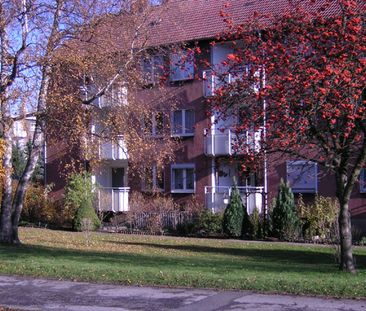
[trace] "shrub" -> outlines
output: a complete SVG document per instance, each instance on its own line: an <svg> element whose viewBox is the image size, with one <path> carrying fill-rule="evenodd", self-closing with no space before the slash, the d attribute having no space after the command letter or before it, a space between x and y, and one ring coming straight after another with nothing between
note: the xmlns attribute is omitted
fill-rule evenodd
<svg viewBox="0 0 366 311"><path fill-rule="evenodd" d="M129 205L130 209L129 213L133 213L156 212L166 212L170 211L179 210L179 207L174 201L171 197L165 197L159 193L155 193L152 195L145 195L139 192L132 192L129 197Z"/></svg>
<svg viewBox="0 0 366 311"><path fill-rule="evenodd" d="M90 201L91 203L94 201L93 184L92 186L91 174L87 172L83 172L79 173L74 173L69 176L68 182L65 188L65 203L77 209L80 207L83 201Z"/></svg>
<svg viewBox="0 0 366 311"><path fill-rule="evenodd" d="M294 196L288 184L281 179L277 196L274 207L271 214L272 230L273 235L281 240L293 240L297 238L298 234L299 224L299 220L295 209L295 205Z"/></svg>
<svg viewBox="0 0 366 311"><path fill-rule="evenodd" d="M251 220L251 218L248 213L247 210L246 206L243 203L243 213L242 232L242 238L245 239L249 239L253 238L254 234L254 229L253 224Z"/></svg>
<svg viewBox="0 0 366 311"><path fill-rule="evenodd" d="M207 209L205 209L200 213L196 219L194 227L194 232L199 235L204 236L214 236L221 235L223 231L223 226L222 228L223 220L223 215L220 213L214 213L211 211Z"/></svg>
<svg viewBox="0 0 366 311"><path fill-rule="evenodd" d="M51 199L48 199L48 203L49 209L53 211L53 217L50 221L49 223L54 226L58 228L66 228L71 229L73 226L73 220L75 216L76 210L72 206L65 204L65 200L64 199L60 199L54 200L53 198L49 198Z"/></svg>
<svg viewBox="0 0 366 311"><path fill-rule="evenodd" d="M25 198L21 215L21 220L27 222L36 224L40 222L50 224L54 222L55 215L57 211L53 207L50 201L47 197L47 190L43 186L35 184L30 184L26 192Z"/></svg>
<svg viewBox="0 0 366 311"><path fill-rule="evenodd" d="M85 225L85 223L89 223L87 230L95 230L99 228L101 224L100 220L97 216L94 208L91 201L85 198L80 202L80 204L77 210L74 218L73 225L74 230L78 231L82 231L86 230Z"/></svg>
<svg viewBox="0 0 366 311"><path fill-rule="evenodd" d="M321 240L326 240L331 241L337 238L335 231L337 227L338 216L338 212L339 208L336 199L316 195L313 203L306 205L300 196L298 203L298 211L303 223L302 230L305 239L311 239L317 235Z"/></svg>
<svg viewBox="0 0 366 311"><path fill-rule="evenodd" d="M65 202L71 211L74 210L75 212L73 222L73 229L79 231L83 230L84 224L89 223L91 227L86 230L94 230L100 227L100 221L93 206L94 197L93 188L91 177L90 173L86 172L72 174L69 179L65 191Z"/></svg>
<svg viewBox="0 0 366 311"><path fill-rule="evenodd" d="M182 207L183 210L194 215L198 215L203 212L202 211L206 210L206 207L201 203L197 200L196 196L191 196L193 197L189 200L185 201L184 205Z"/></svg>
<svg viewBox="0 0 366 311"><path fill-rule="evenodd" d="M236 238L242 236L242 230L245 212L244 214L244 208L239 191L236 187L234 187L230 197L229 203L225 210L223 218L223 227L224 233L230 237L234 237Z"/></svg>
<svg viewBox="0 0 366 311"><path fill-rule="evenodd" d="M163 234L164 232L164 227L161 215L160 215L157 213L151 213L153 214L149 214L146 220L146 228L150 234Z"/></svg>
<svg viewBox="0 0 366 311"><path fill-rule="evenodd" d="M251 216L250 214L250 221L252 228L251 236L255 239L260 239L263 237L262 230L263 228L261 216L258 209L256 208L255 208L252 214Z"/></svg>

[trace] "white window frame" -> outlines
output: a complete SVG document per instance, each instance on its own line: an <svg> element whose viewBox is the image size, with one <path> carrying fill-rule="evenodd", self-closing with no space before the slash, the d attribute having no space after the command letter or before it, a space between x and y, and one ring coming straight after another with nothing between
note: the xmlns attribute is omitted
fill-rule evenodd
<svg viewBox="0 0 366 311"><path fill-rule="evenodd" d="M293 193L317 193L318 191L318 166L316 162L304 160L297 160L293 161L291 160L286 162L286 178L287 182L289 182ZM291 166L300 166L304 167L304 173L306 174L310 174L313 169L313 173L315 174L315 183L314 187L304 188L293 187L293 186L290 181L289 174L289 167ZM308 166L310 165L313 167L307 168L305 167Z"/></svg>
<svg viewBox="0 0 366 311"><path fill-rule="evenodd" d="M163 4L163 0L149 0L150 7L151 6L159 6Z"/></svg>
<svg viewBox="0 0 366 311"><path fill-rule="evenodd" d="M185 163L183 164L172 164L171 167L171 193L195 193L196 189L196 181L195 164L191 163ZM175 183L174 170L183 170L183 181L184 181L183 185L183 189L176 189L175 187ZM187 175L187 170L189 169L193 169L193 189L187 189L186 185Z"/></svg>
<svg viewBox="0 0 366 311"><path fill-rule="evenodd" d="M186 132L186 111L193 111L193 116L194 120L193 125L194 127L196 123L195 116L195 110L193 109L178 109L180 110L173 111L171 114L171 136L174 137L191 137L195 135L195 128L193 128L193 132ZM182 127L181 132L177 133L174 132L174 126L175 128L174 119L174 112L177 112L180 111L182 112Z"/></svg>
<svg viewBox="0 0 366 311"><path fill-rule="evenodd" d="M162 175L163 181L163 188L158 187L158 169L156 165L154 165L151 167L152 175L152 187L151 189L147 187L146 182L146 171L142 182L142 190L145 192L153 192L151 191L164 192L165 190L165 173L164 168L160 169L162 170L163 177Z"/></svg>
<svg viewBox="0 0 366 311"><path fill-rule="evenodd" d="M172 82L185 81L192 80L194 79L195 71L194 64L195 58L193 50L191 51L186 50L182 50L177 52L173 53L170 54L170 71L169 80ZM189 65L190 66L189 69L190 69L188 74L182 76L182 74L178 74L175 72L179 69L181 73L183 71L183 66L184 68ZM177 64L177 60L175 59L179 59L178 62L182 64ZM184 63L181 61L184 60Z"/></svg>
<svg viewBox="0 0 366 311"><path fill-rule="evenodd" d="M154 112L152 115L152 133L151 133L153 137L162 137L164 133L165 124L165 120L164 113L162 112ZM162 131L163 132L159 133L158 128L158 123L157 118L158 114L161 114L163 119L162 118L163 126Z"/></svg>
<svg viewBox="0 0 366 311"><path fill-rule="evenodd" d="M166 124L166 115L161 111L157 111L159 112L155 112L151 113L149 117L144 119L141 123L141 125L147 135L149 135L152 137L156 138L163 137L165 132ZM161 114L163 119L162 120L162 121L163 122L161 131L159 134L158 127L158 123L157 118L158 114ZM149 121L151 126L151 131L147 129L147 126L146 121Z"/></svg>
<svg viewBox="0 0 366 311"><path fill-rule="evenodd" d="M366 193L366 169L364 168L362 168L360 172L359 179L359 192L362 193Z"/></svg>

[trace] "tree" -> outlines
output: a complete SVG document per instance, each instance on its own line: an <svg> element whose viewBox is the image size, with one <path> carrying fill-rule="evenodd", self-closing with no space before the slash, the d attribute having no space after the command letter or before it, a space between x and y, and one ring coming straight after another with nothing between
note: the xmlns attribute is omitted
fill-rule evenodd
<svg viewBox="0 0 366 311"><path fill-rule="evenodd" d="M12 174L13 179L19 180L24 170L26 162L26 159L25 150L21 150L23 149L18 145L20 144L15 144L14 146L13 144L12 156L13 176Z"/></svg>
<svg viewBox="0 0 366 311"><path fill-rule="evenodd" d="M244 210L245 208L242 201L239 190L235 186L231 193L229 203L225 210L224 214L223 223L223 230L228 236L237 238L242 235L242 230L244 214Z"/></svg>
<svg viewBox="0 0 366 311"><path fill-rule="evenodd" d="M351 193L366 159L366 103L363 95L366 80L365 71L365 5L363 1L347 0L321 1L314 0L297 5L289 4L288 10L280 16L262 16L257 13L244 25L235 25L232 19L223 12L228 24L228 30L220 39L234 42L235 52L229 55L224 64L228 67L226 74L231 73L235 78L231 84L226 83L223 76L223 86L216 92L216 96L211 102L214 108L223 111L237 111L242 121L235 131L239 134L249 129L257 130L262 129L263 138L260 151L250 149L244 166L252 164L265 153L289 154L298 158L316 162L329 172L333 173L336 183L336 196L340 206L339 219L341 256L340 269L354 272L349 204ZM246 148L244 141L237 148Z"/></svg>
<svg viewBox="0 0 366 311"><path fill-rule="evenodd" d="M29 156L31 148L31 142L28 142L27 145L22 148L18 143L13 146L12 155L12 159L13 173L12 178L16 180L20 179L24 171L28 156ZM34 170L31 177L31 181L41 183L44 179L44 163L43 154L41 154L37 162Z"/></svg>
<svg viewBox="0 0 366 311"><path fill-rule="evenodd" d="M94 230L100 227L100 221L97 215L93 206L94 198L95 194L93 191L93 186L90 174L86 172L83 172L79 174L72 174L69 178L66 188L65 199L66 197L66 204L68 204L75 213L73 221L73 228L78 231L83 231L83 222L87 221L90 222L90 229Z"/></svg>
<svg viewBox="0 0 366 311"><path fill-rule="evenodd" d="M296 236L299 226L299 220L296 211L294 196L291 190L290 186L281 179L275 204L271 213L272 231L273 235L278 238L282 240L292 240Z"/></svg>
<svg viewBox="0 0 366 311"><path fill-rule="evenodd" d="M155 19L159 19L159 13L166 8L150 7L147 0L117 1L38 0L34 1L5 0L0 3L0 121L5 148L2 162L4 170L4 177L0 219L0 243L19 244L18 225L26 191L43 146L43 132L47 128L47 137L59 139L64 137L64 142L84 153L84 158L90 149L85 142L90 140L91 135L90 130L91 120L102 119L100 130L94 134L98 139L118 141L117 137L123 135L127 145L131 163L144 164L144 154L148 164L157 158L160 165L166 157L170 157L173 143L163 139L156 141L136 130L136 121L141 122L141 115L150 115L164 95L155 97L145 102L134 100L133 92L142 80L138 69L141 58L149 52L147 39ZM35 131L29 150L29 156L14 193L12 189L12 163L11 159L13 146L12 127L14 122L31 116L36 117ZM104 110L98 103L104 97L117 97L118 104ZM128 95L128 102L134 101L136 105L123 105L124 99L120 98L122 93L112 90L127 87L131 91Z"/></svg>

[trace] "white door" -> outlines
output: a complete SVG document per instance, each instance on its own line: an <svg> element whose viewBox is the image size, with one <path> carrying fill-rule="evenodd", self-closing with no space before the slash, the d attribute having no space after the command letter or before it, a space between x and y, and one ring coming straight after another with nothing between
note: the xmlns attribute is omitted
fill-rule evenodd
<svg viewBox="0 0 366 311"><path fill-rule="evenodd" d="M216 186L223 187L231 187L233 184L233 178L236 177L236 170L234 165L226 164L220 164L217 171L217 177L218 185ZM238 182L237 179L236 182Z"/></svg>

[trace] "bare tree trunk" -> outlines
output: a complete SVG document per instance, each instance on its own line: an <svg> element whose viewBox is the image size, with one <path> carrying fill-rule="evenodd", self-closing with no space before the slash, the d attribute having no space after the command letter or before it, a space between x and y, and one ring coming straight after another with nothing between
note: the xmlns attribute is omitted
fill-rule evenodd
<svg viewBox="0 0 366 311"><path fill-rule="evenodd" d="M20 179L15 193L13 202L12 225L12 235L14 243L20 243L18 231L19 222L28 185L37 163L43 144L43 136L44 122L41 118L37 117L36 125L32 143L32 147L30 151L26 166L22 175ZM50 82L50 76L52 71L50 66L46 65L42 73L42 78L39 97L37 110L38 112L45 111L49 84Z"/></svg>
<svg viewBox="0 0 366 311"><path fill-rule="evenodd" d="M5 171L5 175L4 179L2 199L1 205L0 224L0 243L6 243L10 244L13 243L12 230L11 224L12 206L12 159L12 139L10 131L10 128L6 128L4 132L4 140L6 143L3 160L3 166Z"/></svg>
<svg viewBox="0 0 366 311"><path fill-rule="evenodd" d="M42 128L39 121L37 121L33 141L32 148L29 155L26 166L22 175L19 181L17 188L15 192L13 203L13 210L11 222L12 224L12 235L14 243L20 243L18 232L18 227L24 200L29 183L30 180L36 166L42 146L43 142L42 135Z"/></svg>
<svg viewBox="0 0 366 311"><path fill-rule="evenodd" d="M341 251L340 256L340 269L348 272L355 273L356 271L354 264L352 248L352 240L351 225L349 207L349 200L344 200L344 198L339 198L340 206L340 212L338 220L339 224L340 242Z"/></svg>
<svg viewBox="0 0 366 311"><path fill-rule="evenodd" d="M353 260L352 243L351 222L351 218L349 208L349 203L351 194L354 184L356 175L354 174L353 178L349 178L347 175L347 171L342 165L336 173L336 190L337 196L340 206L339 216L338 221L339 225L340 247L340 262L339 269L348 272L355 273L356 271Z"/></svg>
<svg viewBox="0 0 366 311"><path fill-rule="evenodd" d="M32 144L32 145L25 169L20 179L14 197L13 204L13 211L11 219L12 237L14 243L20 243L18 231L19 222L27 188L32 174L34 171L43 143L43 137L42 133L44 128L44 121L38 113ZM42 72L42 78L40 84L40 89L38 97L38 101L37 112L42 113L46 110L48 91L51 78L52 69L51 64L51 55L56 46L59 39L57 37L58 29L60 22L61 9L63 4L63 0L56 0L56 8L53 17L53 22L46 49L45 61Z"/></svg>

